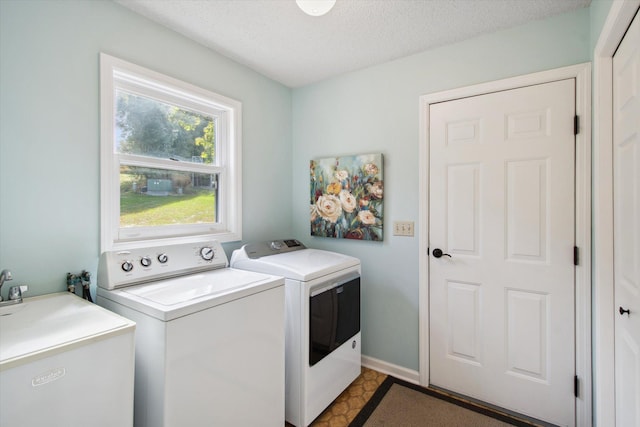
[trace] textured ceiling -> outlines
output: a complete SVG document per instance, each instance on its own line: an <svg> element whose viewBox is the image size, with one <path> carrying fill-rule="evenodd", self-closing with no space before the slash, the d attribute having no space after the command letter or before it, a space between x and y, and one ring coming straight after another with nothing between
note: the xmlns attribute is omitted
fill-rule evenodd
<svg viewBox="0 0 640 427"><path fill-rule="evenodd" d="M320 17L312 17L305 14L298 8L294 0L113 0L129 9L180 33L232 59L290 87L299 87L343 73L363 68L476 36L588 6L591 0L339 0L329 13Z"/></svg>

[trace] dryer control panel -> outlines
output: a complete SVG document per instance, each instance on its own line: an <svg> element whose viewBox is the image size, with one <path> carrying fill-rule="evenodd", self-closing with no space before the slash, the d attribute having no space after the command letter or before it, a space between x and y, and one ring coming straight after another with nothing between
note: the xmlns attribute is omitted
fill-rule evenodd
<svg viewBox="0 0 640 427"><path fill-rule="evenodd" d="M247 244L242 248L247 255L248 258L255 259L266 256L285 253L305 249L307 248L302 243L295 239L286 239L284 240L276 240L264 242L256 242Z"/></svg>
<svg viewBox="0 0 640 427"><path fill-rule="evenodd" d="M228 260L223 249L217 240L204 243L190 243L105 252L100 257L98 269L98 286L107 289L113 289L196 272L228 267Z"/></svg>

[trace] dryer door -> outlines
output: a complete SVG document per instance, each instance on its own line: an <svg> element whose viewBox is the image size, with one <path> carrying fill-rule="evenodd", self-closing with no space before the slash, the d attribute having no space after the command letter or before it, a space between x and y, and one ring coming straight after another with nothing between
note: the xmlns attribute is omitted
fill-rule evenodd
<svg viewBox="0 0 640 427"><path fill-rule="evenodd" d="M310 298L309 341L309 365L313 366L360 331L360 276L345 279L328 288L323 289L317 293L312 291Z"/></svg>

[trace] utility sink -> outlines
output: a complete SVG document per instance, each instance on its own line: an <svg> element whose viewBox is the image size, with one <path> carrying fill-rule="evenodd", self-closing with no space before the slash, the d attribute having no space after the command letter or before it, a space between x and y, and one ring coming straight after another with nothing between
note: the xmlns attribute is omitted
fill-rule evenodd
<svg viewBox="0 0 640 427"><path fill-rule="evenodd" d="M88 419L95 426L131 426L133 418L134 340L135 323L68 292L23 298L21 303L0 307L0 408L0 426L50 425L86 425ZM69 398L78 396L94 396L66 411L59 410L69 405Z"/></svg>
<svg viewBox="0 0 640 427"><path fill-rule="evenodd" d="M86 301L75 295L66 292L33 297L25 298L22 303L0 307L0 366L4 368L6 364L21 358L37 353L38 354L88 339L96 339L115 330L126 328L135 324L131 321Z"/></svg>

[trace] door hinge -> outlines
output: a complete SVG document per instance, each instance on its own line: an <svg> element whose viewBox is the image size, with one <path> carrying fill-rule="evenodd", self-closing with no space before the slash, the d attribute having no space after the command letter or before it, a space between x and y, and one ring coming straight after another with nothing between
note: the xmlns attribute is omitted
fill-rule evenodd
<svg viewBox="0 0 640 427"><path fill-rule="evenodd" d="M574 265L577 266L579 265L579 248L576 246L574 246L574 250L573 259Z"/></svg>
<svg viewBox="0 0 640 427"><path fill-rule="evenodd" d="M574 395L577 399L579 396L579 380L577 375L575 375L574 378Z"/></svg>
<svg viewBox="0 0 640 427"><path fill-rule="evenodd" d="M579 117L580 116L576 115L574 117L574 135L578 135L579 133Z"/></svg>

